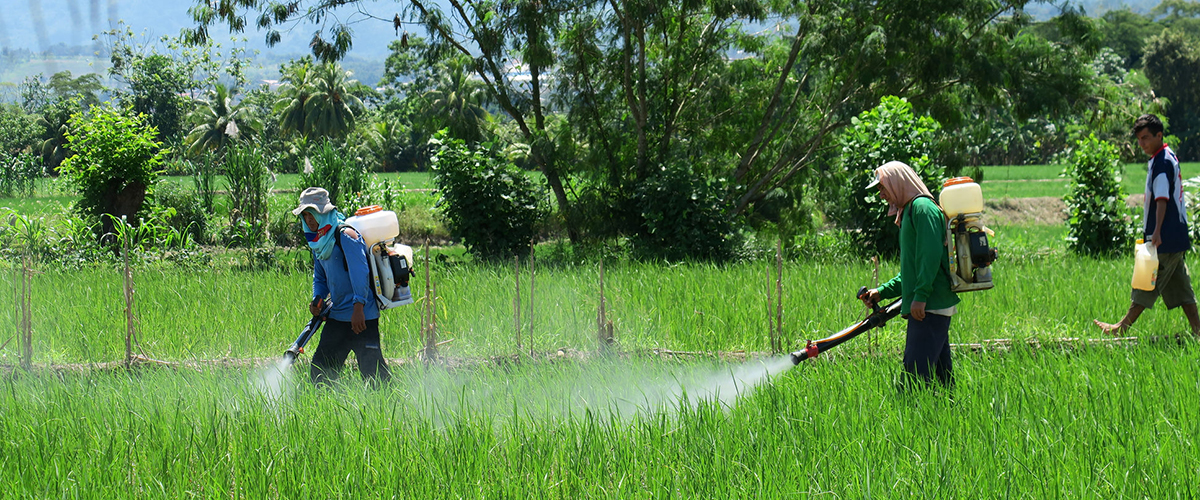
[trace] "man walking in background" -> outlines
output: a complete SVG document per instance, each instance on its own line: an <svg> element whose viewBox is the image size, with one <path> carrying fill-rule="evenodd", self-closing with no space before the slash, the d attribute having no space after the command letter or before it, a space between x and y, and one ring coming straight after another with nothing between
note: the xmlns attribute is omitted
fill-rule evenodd
<svg viewBox="0 0 1200 500"><path fill-rule="evenodd" d="M1152 307L1160 295L1168 310L1181 307L1186 315L1193 335L1200 335L1200 318L1184 257L1190 248L1187 212L1182 190L1182 176L1179 161L1174 152L1164 141L1164 126L1156 115L1148 114L1138 118L1132 129L1139 146L1150 157L1145 192L1143 233L1146 240L1157 247L1159 266L1155 288L1151 291L1132 289L1130 308L1120 321L1112 324L1094 320L1104 333L1115 334L1124 333L1139 317L1144 310Z"/></svg>

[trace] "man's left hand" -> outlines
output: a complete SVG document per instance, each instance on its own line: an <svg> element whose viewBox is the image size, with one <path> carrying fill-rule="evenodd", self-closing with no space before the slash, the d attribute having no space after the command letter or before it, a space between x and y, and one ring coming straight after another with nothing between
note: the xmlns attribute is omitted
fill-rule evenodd
<svg viewBox="0 0 1200 500"><path fill-rule="evenodd" d="M357 335L366 329L365 316L363 309L363 304L359 303L355 303L352 315L351 322L352 331Z"/></svg>
<svg viewBox="0 0 1200 500"><path fill-rule="evenodd" d="M918 321L923 321L926 315L925 306L926 308L926 303L922 301L921 302L913 301L910 306L910 316Z"/></svg>

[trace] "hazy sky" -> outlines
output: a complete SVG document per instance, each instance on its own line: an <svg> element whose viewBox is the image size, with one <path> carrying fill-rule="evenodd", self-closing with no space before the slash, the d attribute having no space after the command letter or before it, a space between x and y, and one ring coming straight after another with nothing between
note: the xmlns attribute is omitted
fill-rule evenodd
<svg viewBox="0 0 1200 500"><path fill-rule="evenodd" d="M177 35L180 29L194 25L188 10L197 0L0 0L0 47L23 48L39 51L56 44L79 45L91 43L92 35L108 29L120 19L133 28L136 34L144 31L154 40L163 35ZM387 55L386 44L396 38L390 21L364 20L353 25L355 39L351 54L368 57ZM308 42L316 28L312 24L301 23L289 32L281 29L283 39L272 51L283 53L308 53ZM365 2L375 16L390 19L407 2ZM250 47L265 50L264 33L254 30L252 15L245 36L249 40ZM216 40L225 44L230 38L224 25L210 27L210 35ZM345 17L355 13L353 9L342 8L338 14Z"/></svg>

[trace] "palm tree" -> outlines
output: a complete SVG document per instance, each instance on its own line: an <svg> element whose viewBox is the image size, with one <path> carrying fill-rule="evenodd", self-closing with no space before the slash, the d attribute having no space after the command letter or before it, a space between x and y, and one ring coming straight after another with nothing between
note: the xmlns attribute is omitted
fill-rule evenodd
<svg viewBox="0 0 1200 500"><path fill-rule="evenodd" d="M312 92L304 106L306 128L308 133L331 138L343 137L355 128L356 114L361 114L366 110L361 100L350 91L358 82L348 78L352 72L344 71L337 63L325 63L315 68L316 75L311 84Z"/></svg>
<svg viewBox="0 0 1200 500"><path fill-rule="evenodd" d="M284 83L279 88L280 97L273 106L273 111L279 115L279 125L284 134L298 133L306 137L308 132L305 111L307 102L312 93L312 79L315 73L310 61L304 59L283 69L281 79Z"/></svg>
<svg viewBox="0 0 1200 500"><path fill-rule="evenodd" d="M259 125L246 108L233 103L233 93L225 85L218 83L211 93L211 99L202 101L198 107L188 115L188 120L194 125L187 137L186 141L190 152L194 154L211 150L221 151L231 142L254 134Z"/></svg>
<svg viewBox="0 0 1200 500"><path fill-rule="evenodd" d="M434 128L447 128L451 136L472 143L482 141L484 133L484 126L490 119L490 114L482 107L487 95L482 84L472 78L468 65L472 63L470 57L454 57L446 62L435 88L425 93L426 109L426 119L435 124Z"/></svg>
<svg viewBox="0 0 1200 500"><path fill-rule="evenodd" d="M372 124L367 131L365 144L368 150L377 161L381 171L388 172L398 170L405 152L408 148L409 132L408 128L393 120L383 119Z"/></svg>

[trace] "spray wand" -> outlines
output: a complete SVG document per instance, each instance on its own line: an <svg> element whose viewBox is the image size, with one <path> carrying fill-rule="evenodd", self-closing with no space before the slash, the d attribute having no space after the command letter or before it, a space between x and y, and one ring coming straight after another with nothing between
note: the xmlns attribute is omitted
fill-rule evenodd
<svg viewBox="0 0 1200 500"><path fill-rule="evenodd" d="M321 311L310 320L293 343L285 352L283 356L284 364L289 365L295 361L304 350L305 346L327 318L332 308L333 304L331 300L324 300L319 298L312 301L321 307Z"/></svg>
<svg viewBox="0 0 1200 500"><path fill-rule="evenodd" d="M826 351L871 329L883 326L886 322L899 314L901 306L899 298L881 308L876 302L871 304L872 312L863 320L841 331L823 339L815 341L810 340L805 348L791 353L793 363L797 365L804 360L817 357L819 353ZM858 299L863 300L868 291L866 287L861 287L857 295Z"/></svg>

